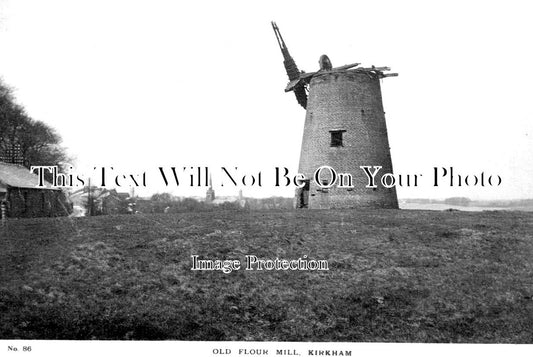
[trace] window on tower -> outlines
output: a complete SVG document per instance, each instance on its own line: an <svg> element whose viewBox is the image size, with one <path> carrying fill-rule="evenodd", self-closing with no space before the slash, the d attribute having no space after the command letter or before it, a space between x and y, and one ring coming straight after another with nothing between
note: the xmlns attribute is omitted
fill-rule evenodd
<svg viewBox="0 0 533 357"><path fill-rule="evenodd" d="M332 130L330 131L331 137L331 141L330 146L333 147L342 147L343 145L343 133L347 130Z"/></svg>

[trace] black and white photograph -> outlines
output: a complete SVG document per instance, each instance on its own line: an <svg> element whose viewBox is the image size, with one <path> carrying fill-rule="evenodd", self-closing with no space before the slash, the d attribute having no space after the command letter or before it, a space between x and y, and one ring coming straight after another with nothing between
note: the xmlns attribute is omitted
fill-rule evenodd
<svg viewBox="0 0 533 357"><path fill-rule="evenodd" d="M512 353L516 357L533 353L533 50L531 44L533 6L528 1L251 1L0 0L0 354L8 356L127 353L136 355L179 356L326 356Z"/></svg>

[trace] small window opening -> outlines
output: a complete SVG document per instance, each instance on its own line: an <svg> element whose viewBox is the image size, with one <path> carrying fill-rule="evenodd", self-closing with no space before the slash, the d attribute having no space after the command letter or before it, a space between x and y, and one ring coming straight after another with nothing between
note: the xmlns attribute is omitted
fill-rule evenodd
<svg viewBox="0 0 533 357"><path fill-rule="evenodd" d="M344 134L345 130L332 130L331 132L330 130L331 136L331 142L330 146L333 147L342 147L343 145L343 132Z"/></svg>
<svg viewBox="0 0 533 357"><path fill-rule="evenodd" d="M329 192L329 189L327 188L318 188L317 191L320 192L325 193ZM322 180L322 186L326 186L330 183L329 182L328 180Z"/></svg>

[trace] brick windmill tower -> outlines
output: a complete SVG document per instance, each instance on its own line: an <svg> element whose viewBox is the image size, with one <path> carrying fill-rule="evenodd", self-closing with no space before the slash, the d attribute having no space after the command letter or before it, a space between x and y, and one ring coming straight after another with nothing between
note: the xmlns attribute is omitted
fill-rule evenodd
<svg viewBox="0 0 533 357"><path fill-rule="evenodd" d="M287 48L276 24L271 22L284 58L284 63L289 79L285 92L293 91L299 104L306 110L306 116L298 172L309 178L304 188L296 190L296 208L399 208L395 188L385 188L380 185L376 188L367 188L368 178L360 166L382 166L376 176L376 183L384 173L392 173L392 164L381 94L380 79L398 74L383 72L391 70L385 67L362 68L356 63L334 68L326 55L319 57L320 71L308 73L299 71ZM320 166L329 166L339 173L350 173L353 179L352 187L342 188L335 186L326 189L320 186L313 176ZM321 170L317 178L321 184L332 179L331 170Z"/></svg>

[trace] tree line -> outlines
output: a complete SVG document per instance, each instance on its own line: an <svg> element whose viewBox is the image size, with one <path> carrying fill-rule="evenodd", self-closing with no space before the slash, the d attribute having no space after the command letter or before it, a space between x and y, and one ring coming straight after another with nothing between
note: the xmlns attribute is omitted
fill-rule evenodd
<svg viewBox="0 0 533 357"><path fill-rule="evenodd" d="M56 165L63 161L68 161L68 157L64 148L60 145L61 141L60 135L52 128L46 124L38 120L31 118L22 105L17 102L12 89L0 77L0 157L6 162L10 162L10 158L21 156L24 162L14 162L28 167L31 165Z"/></svg>

